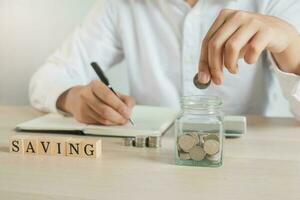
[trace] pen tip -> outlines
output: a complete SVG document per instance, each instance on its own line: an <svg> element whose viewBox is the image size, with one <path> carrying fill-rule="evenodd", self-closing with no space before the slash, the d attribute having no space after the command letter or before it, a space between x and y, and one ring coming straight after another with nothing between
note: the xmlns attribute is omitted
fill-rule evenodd
<svg viewBox="0 0 300 200"><path fill-rule="evenodd" d="M129 120L133 127L135 125L132 119L129 119Z"/></svg>

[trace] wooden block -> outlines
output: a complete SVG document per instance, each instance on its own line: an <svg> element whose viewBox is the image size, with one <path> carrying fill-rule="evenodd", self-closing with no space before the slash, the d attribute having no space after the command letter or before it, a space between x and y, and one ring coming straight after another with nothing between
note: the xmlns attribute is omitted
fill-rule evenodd
<svg viewBox="0 0 300 200"><path fill-rule="evenodd" d="M27 154L37 154L38 152L38 138L35 136L27 136L23 139L24 143L24 153Z"/></svg>
<svg viewBox="0 0 300 200"><path fill-rule="evenodd" d="M51 151L51 155L58 156L67 156L67 148L66 150L67 145L67 141L68 141L73 138L69 137L53 137L51 140L51 147L52 145Z"/></svg>
<svg viewBox="0 0 300 200"><path fill-rule="evenodd" d="M43 155L51 155L52 151L53 144L52 143L52 138L50 137L38 137L38 141L37 148L38 154Z"/></svg>
<svg viewBox="0 0 300 200"><path fill-rule="evenodd" d="M69 139L66 143L66 156L76 157L80 157L82 154L82 139L74 138Z"/></svg>
<svg viewBox="0 0 300 200"><path fill-rule="evenodd" d="M81 143L82 151L82 157L93 158L97 158L101 155L102 151L102 144L101 139L83 139Z"/></svg>
<svg viewBox="0 0 300 200"><path fill-rule="evenodd" d="M24 142L23 139L25 138L19 135L14 135L16 136L11 137L9 143L9 151L12 153L20 154L24 154Z"/></svg>

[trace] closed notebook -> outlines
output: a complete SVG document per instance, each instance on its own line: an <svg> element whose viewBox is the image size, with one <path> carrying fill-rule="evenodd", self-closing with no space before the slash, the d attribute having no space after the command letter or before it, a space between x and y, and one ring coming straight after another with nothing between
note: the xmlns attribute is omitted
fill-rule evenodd
<svg viewBox="0 0 300 200"><path fill-rule="evenodd" d="M58 114L48 114L44 116L34 119L30 121L19 124L16 128L20 131L27 131L56 132L80 132L84 134L93 135L105 136L124 137L134 137L138 135L156 136L160 136L171 126L178 115L179 114L179 110L169 108L148 106L136 106L133 110L132 116L131 117L134 121L135 125L134 126L129 123L125 125L121 126L111 126L93 125L89 125L77 122L74 118L70 117L66 117Z"/></svg>

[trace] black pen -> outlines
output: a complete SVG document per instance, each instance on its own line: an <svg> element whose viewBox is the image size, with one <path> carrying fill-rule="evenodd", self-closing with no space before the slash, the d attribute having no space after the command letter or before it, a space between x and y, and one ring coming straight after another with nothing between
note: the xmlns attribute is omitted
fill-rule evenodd
<svg viewBox="0 0 300 200"><path fill-rule="evenodd" d="M92 62L91 65L101 81L115 94L119 99L120 97L114 90L110 84L109 81L105 75L103 71L99 65L95 62ZM132 119L130 117L129 120L132 125L134 125L134 123Z"/></svg>

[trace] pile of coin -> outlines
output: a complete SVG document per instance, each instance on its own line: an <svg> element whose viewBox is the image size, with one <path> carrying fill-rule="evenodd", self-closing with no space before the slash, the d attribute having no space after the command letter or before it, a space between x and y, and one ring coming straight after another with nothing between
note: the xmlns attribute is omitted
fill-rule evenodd
<svg viewBox="0 0 300 200"><path fill-rule="evenodd" d="M147 142L147 147L153 148L157 148L161 147L161 137L157 136L149 136Z"/></svg>
<svg viewBox="0 0 300 200"><path fill-rule="evenodd" d="M127 146L131 146L143 148L147 147L152 148L157 148L161 147L161 137L159 136L136 136L135 138L127 137L129 138L124 138L124 145Z"/></svg>
<svg viewBox="0 0 300 200"><path fill-rule="evenodd" d="M177 144L178 156L180 160L189 160L200 161L207 160L215 162L219 162L221 158L221 152L220 139L218 135L219 134L206 134L195 132L188 132L178 137Z"/></svg>

